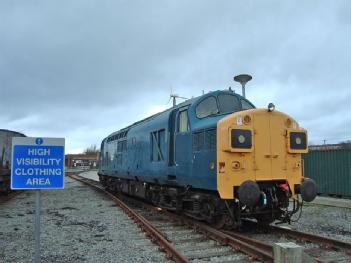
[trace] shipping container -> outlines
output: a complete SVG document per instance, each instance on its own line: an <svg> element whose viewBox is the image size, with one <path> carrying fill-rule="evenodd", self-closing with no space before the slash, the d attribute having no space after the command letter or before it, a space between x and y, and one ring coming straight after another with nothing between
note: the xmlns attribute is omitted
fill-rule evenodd
<svg viewBox="0 0 351 263"><path fill-rule="evenodd" d="M303 154L304 166L304 171L305 177L311 178L316 181L318 188L318 193L324 195L332 195L342 197L351 198L351 149L332 149L330 150L319 150L311 151L307 154Z"/></svg>

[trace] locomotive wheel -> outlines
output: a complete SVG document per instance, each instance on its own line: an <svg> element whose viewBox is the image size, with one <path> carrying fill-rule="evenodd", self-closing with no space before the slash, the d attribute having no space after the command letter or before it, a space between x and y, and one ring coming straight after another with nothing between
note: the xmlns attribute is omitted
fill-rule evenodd
<svg viewBox="0 0 351 263"><path fill-rule="evenodd" d="M152 204L157 205L159 205L161 197L160 199L160 197L159 193L155 192L152 192L152 196L151 200Z"/></svg>
<svg viewBox="0 0 351 263"><path fill-rule="evenodd" d="M216 229L222 229L226 226L231 224L229 223L232 222L232 221L228 215L222 214L223 215L216 216L213 221L212 226L213 227Z"/></svg>

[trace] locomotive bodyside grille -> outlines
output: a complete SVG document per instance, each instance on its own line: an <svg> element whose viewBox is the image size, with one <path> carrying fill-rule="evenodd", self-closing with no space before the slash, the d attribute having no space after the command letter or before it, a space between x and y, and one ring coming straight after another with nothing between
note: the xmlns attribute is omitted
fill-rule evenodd
<svg viewBox="0 0 351 263"><path fill-rule="evenodd" d="M215 150L216 148L216 130L214 129L207 129L209 130L205 130L198 132L194 132L193 135L193 152L197 152L205 150Z"/></svg>

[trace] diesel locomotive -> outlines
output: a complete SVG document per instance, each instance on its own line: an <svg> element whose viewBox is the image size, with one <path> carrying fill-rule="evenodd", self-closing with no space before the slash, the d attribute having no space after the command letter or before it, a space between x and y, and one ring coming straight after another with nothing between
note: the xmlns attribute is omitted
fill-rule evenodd
<svg viewBox="0 0 351 263"><path fill-rule="evenodd" d="M100 168L98 172L100 182L110 191L123 193L145 199L162 208L185 214L193 218L207 222L219 228L225 225L240 226L243 218L255 219L261 224L268 224L276 220L290 222L292 215L300 210L303 201L312 201L316 195L316 186L314 181L304 177L301 154L308 151L307 132L289 115L275 110L273 103L266 109L258 109L246 98L229 90L210 92L201 96L190 99L167 110L135 123L108 136L101 142Z"/></svg>
<svg viewBox="0 0 351 263"><path fill-rule="evenodd" d="M25 137L25 135L19 132L2 129L0 129L0 193L8 193L10 190L11 163L12 153L12 137Z"/></svg>

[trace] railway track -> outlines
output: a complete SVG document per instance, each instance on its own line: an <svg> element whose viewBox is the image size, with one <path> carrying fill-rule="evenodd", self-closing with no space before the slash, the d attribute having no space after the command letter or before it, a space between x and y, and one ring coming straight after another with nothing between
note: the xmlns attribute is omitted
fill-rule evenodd
<svg viewBox="0 0 351 263"><path fill-rule="evenodd" d="M281 238L290 242L294 242L303 247L304 247L303 262L316 262L320 263L343 262L351 262L351 244L332 239L327 238L306 233L274 226L272 226L266 229L267 233L261 234L244 234L231 231L224 231L225 233L243 241L244 242L251 243L262 250L273 255L273 243L280 242ZM257 236L261 235L261 237Z"/></svg>
<svg viewBox="0 0 351 263"><path fill-rule="evenodd" d="M120 207L129 217L133 219L148 236L150 236L151 240L159 245L159 246L166 254L168 258L172 259L176 262L188 262L186 258L169 243L146 219L134 211L126 204L121 200L112 194L107 191L96 181L90 180L73 174L69 174L69 176L74 179L84 183L90 186L99 191L104 193Z"/></svg>
<svg viewBox="0 0 351 263"><path fill-rule="evenodd" d="M157 243L166 254L168 258L172 259L176 262L248 262L252 261L267 262L273 262L273 243L281 241L283 235L287 239L296 241L305 248L303 258L303 262L317 262L321 263L332 262L351 262L351 244L332 239L274 226L270 227L267 232L259 237L260 234L250 233L249 235L232 231L220 231L200 222L173 213L153 206L126 196L121 196L122 200L104 189L99 182L75 175L69 175L74 179L78 180L93 187L98 190L103 192L116 202L141 228L150 237L153 242ZM263 241L262 237L268 238L272 242ZM323 251L331 251L329 254Z"/></svg>
<svg viewBox="0 0 351 263"><path fill-rule="evenodd" d="M75 175L68 175L72 178L94 187L97 190L103 192L113 199L141 228L149 236L151 240L159 245L161 250L165 251L168 258L172 259L176 262L251 262L257 259L259 263L263 259L267 262L271 261L263 251L263 255L257 255L253 247L208 226L174 214L164 210L134 199L123 196L123 201L107 191L101 186L99 182Z"/></svg>

